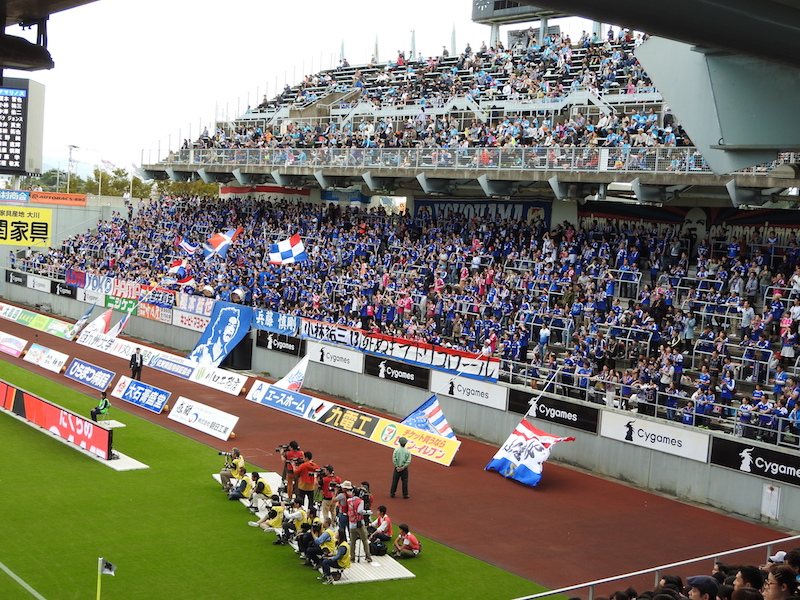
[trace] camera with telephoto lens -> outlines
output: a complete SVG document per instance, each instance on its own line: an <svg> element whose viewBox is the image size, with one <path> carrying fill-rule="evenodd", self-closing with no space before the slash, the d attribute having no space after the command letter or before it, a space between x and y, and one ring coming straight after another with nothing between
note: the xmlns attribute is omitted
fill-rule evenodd
<svg viewBox="0 0 800 600"><path fill-rule="evenodd" d="M229 460L233 457L232 453L228 452L223 452L222 451L218 452L219 457L220 456L225 456L227 460Z"/></svg>
<svg viewBox="0 0 800 600"><path fill-rule="evenodd" d="M370 509L371 507L370 492L368 486L362 487L353 487L353 496L356 497L361 498L364 504L365 514L372 514Z"/></svg>
<svg viewBox="0 0 800 600"><path fill-rule="evenodd" d="M288 450L290 446L287 444L285 445L281 445L277 447L276 447L275 451L278 452L284 452Z"/></svg>

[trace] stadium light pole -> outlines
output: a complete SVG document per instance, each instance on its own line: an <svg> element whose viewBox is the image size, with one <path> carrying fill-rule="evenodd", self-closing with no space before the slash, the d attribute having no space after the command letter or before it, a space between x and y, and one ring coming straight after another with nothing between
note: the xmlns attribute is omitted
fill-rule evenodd
<svg viewBox="0 0 800 600"><path fill-rule="evenodd" d="M70 192L71 172L73 167L73 151L80 148L78 146L70 144L68 146L69 152L69 156L67 178L67 193L71 193Z"/></svg>

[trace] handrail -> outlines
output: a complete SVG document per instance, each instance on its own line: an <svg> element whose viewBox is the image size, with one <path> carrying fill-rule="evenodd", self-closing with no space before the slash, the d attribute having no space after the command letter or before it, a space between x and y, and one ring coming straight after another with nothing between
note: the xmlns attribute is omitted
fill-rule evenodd
<svg viewBox="0 0 800 600"><path fill-rule="evenodd" d="M589 587L589 600L593 600L595 586L620 580L655 573L655 586L660 579L660 572L666 569L670 569L710 559L716 561L719 557L767 547L767 558L772 551L772 545L779 543L784 543L800 539L800 535L796 535L742 547L736 549L720 552L640 570L570 586L526 596L516 598L513 600L533 600Z"/></svg>
<svg viewBox="0 0 800 600"><path fill-rule="evenodd" d="M509 170L516 171L578 171L598 173L661 173L679 176L692 174L714 175L695 147L559 147L531 146L448 148L378 148L374 147L332 148L315 146L306 148L208 148L171 151L164 157L158 157L155 161L144 159L150 165L199 167L203 166L336 168L379 169L471 170L492 171ZM800 154L787 153L782 159L735 172L741 174L769 176L773 170L788 161L800 162Z"/></svg>

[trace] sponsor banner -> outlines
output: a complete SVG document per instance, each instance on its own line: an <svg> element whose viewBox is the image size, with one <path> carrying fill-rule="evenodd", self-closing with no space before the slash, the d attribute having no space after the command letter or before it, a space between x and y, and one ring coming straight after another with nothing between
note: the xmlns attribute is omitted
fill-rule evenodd
<svg viewBox="0 0 800 600"><path fill-rule="evenodd" d="M172 374L233 395L239 395L247 380L247 376L239 375L228 371L207 366L202 366L186 358L136 343L132 341L106 335L101 332L83 330L77 339L78 343L106 353L128 361L137 347L141 348L144 364L165 372Z"/></svg>
<svg viewBox="0 0 800 600"><path fill-rule="evenodd" d="M430 390L433 392L504 411L507 409L508 387L478 380L473 378L459 377L435 370L431 370Z"/></svg>
<svg viewBox="0 0 800 600"><path fill-rule="evenodd" d="M173 320L172 313L172 309L167 307L154 305L143 302L138 303L137 316L171 325Z"/></svg>
<svg viewBox="0 0 800 600"><path fill-rule="evenodd" d="M122 312L131 313L135 310L139 303L136 299L130 299L119 297L109 296L103 296L105 307Z"/></svg>
<svg viewBox="0 0 800 600"><path fill-rule="evenodd" d="M232 415L190 399L180 396L170 412L167 418L222 440L228 440L240 417Z"/></svg>
<svg viewBox="0 0 800 600"><path fill-rule="evenodd" d="M479 355L380 334L367 334L361 330L344 326L303 319L300 328L302 337L311 338L353 347L363 351L386 356L405 362L416 363L424 367L430 367L455 373L465 376L496 381L499 371L499 359L492 357L487 360Z"/></svg>
<svg viewBox="0 0 800 600"><path fill-rule="evenodd" d="M180 357L161 352L152 354L149 362L144 363L148 366L160 371L185 379L190 379L197 367L196 363Z"/></svg>
<svg viewBox="0 0 800 600"><path fill-rule="evenodd" d="M261 380L257 380L247 395L247 399L300 417L305 417L315 399L308 395L278 387Z"/></svg>
<svg viewBox="0 0 800 600"><path fill-rule="evenodd" d="M48 334L65 339L71 339L69 336L73 324L63 321L22 308L2 303L0 303L0 318L16 322L23 325Z"/></svg>
<svg viewBox="0 0 800 600"><path fill-rule="evenodd" d="M33 344L26 353L23 359L24 360L54 373L60 373L69 358L68 355L37 344Z"/></svg>
<svg viewBox="0 0 800 600"><path fill-rule="evenodd" d="M297 332L301 320L299 317L264 309L254 309L252 320L252 327L260 330L264 330L283 335L294 336Z"/></svg>
<svg viewBox="0 0 800 600"><path fill-rule="evenodd" d="M188 358L203 365L218 366L230 352L248 333L251 325L253 308L224 302L217 302L208 326L198 341Z"/></svg>
<svg viewBox="0 0 800 600"><path fill-rule="evenodd" d="M90 292L96 292L108 295L111 295L114 288L114 280L108 277L96 274L86 273L86 278L84 288Z"/></svg>
<svg viewBox="0 0 800 600"><path fill-rule="evenodd" d="M65 373L65 376L99 391L105 391L116 374L113 372L76 358L74 358Z"/></svg>
<svg viewBox="0 0 800 600"><path fill-rule="evenodd" d="M0 192L0 202L5 202L28 203L30 200L30 192L26 191L2 189Z"/></svg>
<svg viewBox="0 0 800 600"><path fill-rule="evenodd" d="M426 369L405 363L371 355L365 355L364 366L364 373L368 375L394 382L401 383L417 387L423 389L428 389L430 381L430 369Z"/></svg>
<svg viewBox="0 0 800 600"><path fill-rule="evenodd" d="M21 390L5 382L0 381L0 407L13 413L34 425L38 426L63 439L80 447L103 459L111 459L112 437L112 431L100 426L89 419L67 410L57 405Z"/></svg>
<svg viewBox="0 0 800 600"><path fill-rule="evenodd" d="M306 352L306 342L300 338L292 336L277 334L271 331L261 330L257 330L256 346L272 350L277 351L295 356L303 356Z"/></svg>
<svg viewBox="0 0 800 600"><path fill-rule="evenodd" d="M736 440L719 437L715 437L712 443L710 463L747 474L793 485L800 486L800 457L751 444L743 443L740 438Z"/></svg>
<svg viewBox="0 0 800 600"><path fill-rule="evenodd" d="M173 319L172 324L179 327L196 331L201 332L205 331L210 321L209 317L184 311L183 310L173 309L172 314Z"/></svg>
<svg viewBox="0 0 800 600"><path fill-rule="evenodd" d="M48 293L50 292L50 280L43 278L30 275L29 277L28 275L27 288Z"/></svg>
<svg viewBox="0 0 800 600"><path fill-rule="evenodd" d="M534 418L564 426L596 434L598 433L599 417L600 411L595 408L550 397L516 389L509 389L509 410ZM538 397L532 405L530 402Z"/></svg>
<svg viewBox="0 0 800 600"><path fill-rule="evenodd" d="M74 299L78 298L77 297L77 288L73 285L72 285L57 281L50 281L50 293L62 297L66 297Z"/></svg>
<svg viewBox="0 0 800 600"><path fill-rule="evenodd" d="M248 377L245 375L240 375L226 370L213 367L209 365L196 365L195 370L190 378L190 380L200 384L235 396L239 395L247 382Z"/></svg>
<svg viewBox="0 0 800 600"><path fill-rule="evenodd" d="M706 434L697 432L680 427L676 427L633 417L627 414L620 414L606 410L602 415L600 426L600 435L607 438L705 463L708 459L710 436Z"/></svg>
<svg viewBox="0 0 800 600"><path fill-rule="evenodd" d="M82 271L75 269L69 268L66 272L65 280L68 285L72 285L78 288L82 288L85 287L86 279L86 273Z"/></svg>
<svg viewBox="0 0 800 600"><path fill-rule="evenodd" d="M77 299L82 302L105 307L106 295L100 292L91 291L84 288L77 288Z"/></svg>
<svg viewBox="0 0 800 600"><path fill-rule="evenodd" d="M311 361L346 370L361 374L364 366L364 354L347 348L315 342L312 342L307 345L307 352Z"/></svg>
<svg viewBox="0 0 800 600"><path fill-rule="evenodd" d="M326 426L367 439L371 439L374 433L385 419L381 417L331 402L315 399L317 403L309 413L308 418Z"/></svg>
<svg viewBox="0 0 800 600"><path fill-rule="evenodd" d="M137 299L141 296L142 285L135 281L119 279L112 279L112 288L111 295L116 297L128 299Z"/></svg>
<svg viewBox="0 0 800 600"><path fill-rule="evenodd" d="M86 194L74 194L47 192L40 192L34 191L30 193L30 202L42 204L80 206L86 206Z"/></svg>
<svg viewBox="0 0 800 600"><path fill-rule="evenodd" d="M187 312L208 317L212 314L215 302L214 298L209 298L201 296L183 293L178 293L177 303L176 306L180 309Z"/></svg>
<svg viewBox="0 0 800 600"><path fill-rule="evenodd" d="M146 286L141 286L141 300L146 303L170 308L176 305L176 292L160 288L144 285Z"/></svg>
<svg viewBox="0 0 800 600"><path fill-rule="evenodd" d="M171 394L171 392L138 381L125 376L122 376L112 391L111 395L160 415Z"/></svg>
<svg viewBox="0 0 800 600"><path fill-rule="evenodd" d="M511 219L530 222L538 218L549 224L552 207L551 202L526 201L522 202L506 201L491 201L484 198L467 199L463 198L428 200L415 197L414 202L415 216L419 217L422 212L439 219L447 218L448 213L453 213L465 216L469 220L497 220Z"/></svg>
<svg viewBox="0 0 800 600"><path fill-rule="evenodd" d="M20 356L24 350L28 341L0 331L0 352L16 357Z"/></svg>
<svg viewBox="0 0 800 600"><path fill-rule="evenodd" d="M5 281L8 283L27 287L28 275L24 273L18 273L20 272L6 270L6 274Z"/></svg>
<svg viewBox="0 0 800 600"><path fill-rule="evenodd" d="M51 246L50 238L52 231L52 210L30 207L0 207L0 244L16 246L47 247Z"/></svg>

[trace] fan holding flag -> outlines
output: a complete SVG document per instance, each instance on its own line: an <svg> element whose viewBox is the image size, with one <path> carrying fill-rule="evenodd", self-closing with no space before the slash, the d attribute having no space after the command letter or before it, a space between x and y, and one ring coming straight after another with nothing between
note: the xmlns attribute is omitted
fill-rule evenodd
<svg viewBox="0 0 800 600"><path fill-rule="evenodd" d="M308 260L308 256L305 250L304 245L299 234L294 234L288 239L282 240L275 244L270 244L269 251L269 260L270 264L289 264Z"/></svg>
<svg viewBox="0 0 800 600"><path fill-rule="evenodd" d="M224 233L218 233L210 237L207 242L203 247L205 261L216 255L224 259L226 257L229 247L236 238L243 230L242 226L237 228L229 230Z"/></svg>

